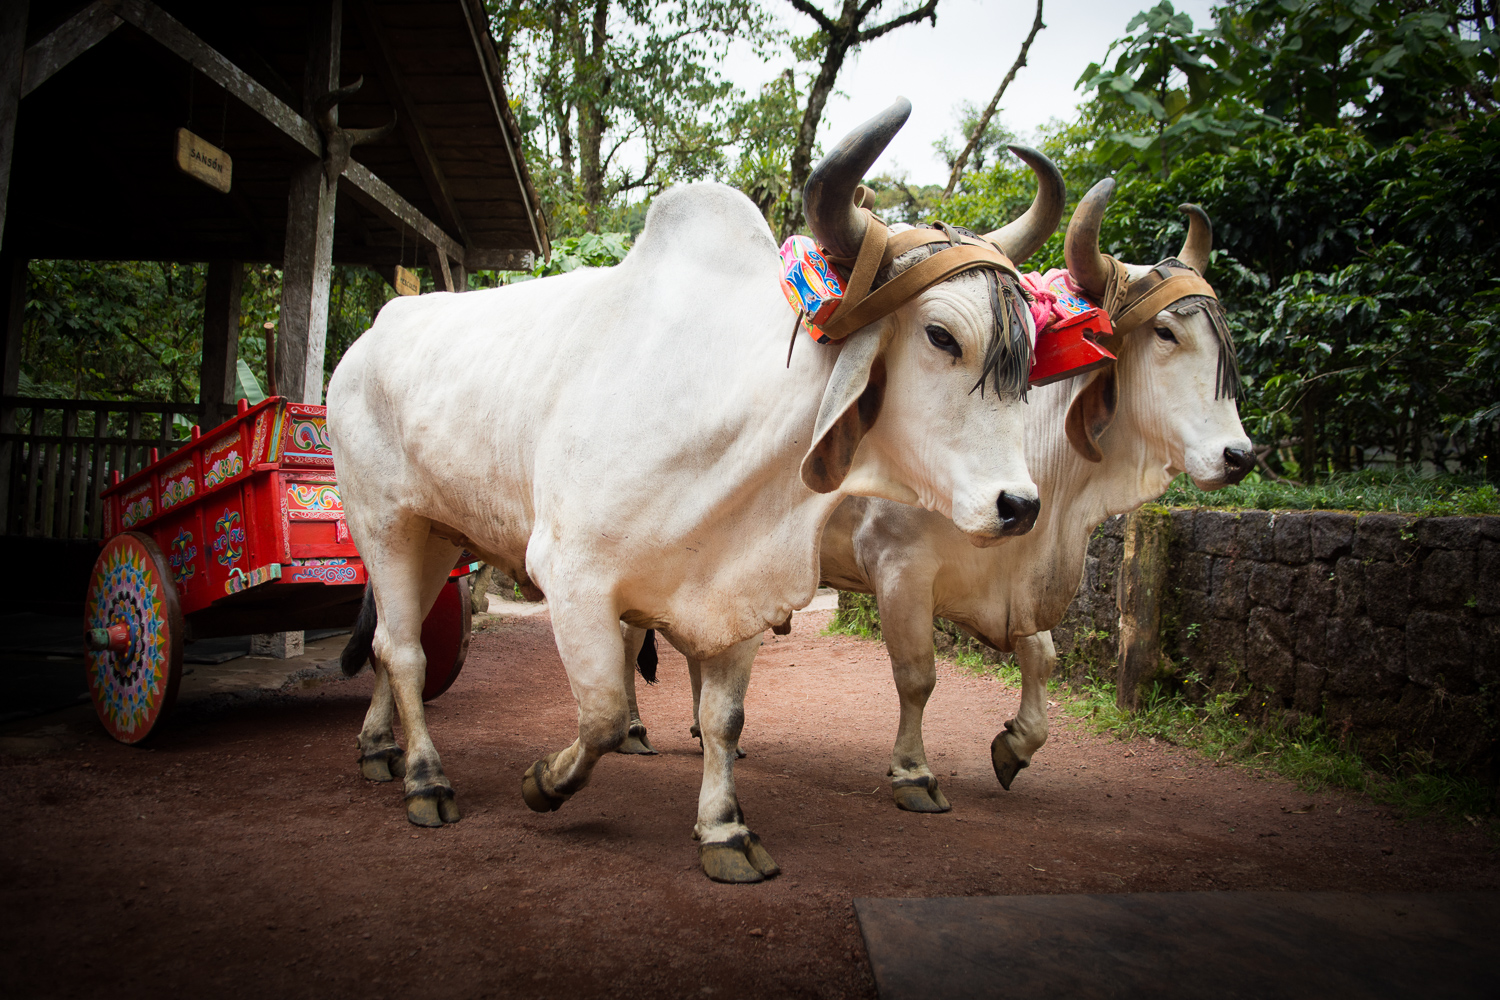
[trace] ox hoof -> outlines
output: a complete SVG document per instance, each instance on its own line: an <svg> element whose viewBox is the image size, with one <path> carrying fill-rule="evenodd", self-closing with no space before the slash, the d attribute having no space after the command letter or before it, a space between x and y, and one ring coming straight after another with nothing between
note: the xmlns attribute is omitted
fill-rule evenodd
<svg viewBox="0 0 1500 1000"><path fill-rule="evenodd" d="M893 797L897 806L903 810L921 813L944 813L951 810L951 805L939 788L937 780L934 776L928 775L922 777L897 779L892 782Z"/></svg>
<svg viewBox="0 0 1500 1000"><path fill-rule="evenodd" d="M362 754L359 760L361 775L367 780L379 782L388 782L397 777L405 777L405 763L404 752L398 747L392 746Z"/></svg>
<svg viewBox="0 0 1500 1000"><path fill-rule="evenodd" d="M997 778L1004 789L1009 790L1015 778L1020 770L1029 766L1029 760L1021 759L1012 749L1008 738L1010 734L1008 730L1000 733L992 740L991 750L992 764Z"/></svg>
<svg viewBox="0 0 1500 1000"><path fill-rule="evenodd" d="M423 827L440 827L448 823L457 823L461 816L455 801L453 789L445 786L436 786L409 793L406 797L407 817L412 824Z"/></svg>
<svg viewBox="0 0 1500 1000"><path fill-rule="evenodd" d="M537 776L545 770L544 761L537 761L523 774L522 785L523 798L528 808L540 813L555 811L564 803L565 799L548 793L541 788Z"/></svg>
<svg viewBox="0 0 1500 1000"><path fill-rule="evenodd" d="M757 883L780 873L780 869L754 833L740 833L726 842L699 845L700 864L705 874L713 881L725 883Z"/></svg>
<svg viewBox="0 0 1500 1000"><path fill-rule="evenodd" d="M624 754L647 755L657 755L658 751L653 748L648 740L646 727L638 721L634 721L630 726L625 739L615 752Z"/></svg>

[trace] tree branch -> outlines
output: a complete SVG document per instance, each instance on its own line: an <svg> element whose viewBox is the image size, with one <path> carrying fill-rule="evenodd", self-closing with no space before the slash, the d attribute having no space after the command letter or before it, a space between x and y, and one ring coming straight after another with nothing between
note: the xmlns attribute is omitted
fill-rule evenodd
<svg viewBox="0 0 1500 1000"><path fill-rule="evenodd" d="M1037 0L1036 15L1029 34L1022 45L1017 59L1004 78L989 104L979 119L967 144L954 163L947 186L941 200L946 201L953 193L970 156L976 148L999 104L1006 90L1022 67L1026 65L1029 48L1039 31L1043 28L1043 0Z"/></svg>
<svg viewBox="0 0 1500 1000"><path fill-rule="evenodd" d="M875 39L899 27L925 19L930 18L935 26L935 12L938 0L929 0L923 6L876 27L860 32L856 41L861 44Z"/></svg>
<svg viewBox="0 0 1500 1000"><path fill-rule="evenodd" d="M793 7L799 11L813 18L822 30L831 34L836 30L834 23L823 12L806 0L789 0Z"/></svg>

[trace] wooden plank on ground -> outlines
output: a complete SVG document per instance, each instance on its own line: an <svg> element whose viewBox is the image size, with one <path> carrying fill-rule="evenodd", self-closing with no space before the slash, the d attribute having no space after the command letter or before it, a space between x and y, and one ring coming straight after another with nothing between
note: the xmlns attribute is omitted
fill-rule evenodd
<svg viewBox="0 0 1500 1000"><path fill-rule="evenodd" d="M975 1000L979 998L1044 997L1174 1000L1266 1000L1311 1000L1402 997L1489 998L1500 995L1500 950L1492 930L1500 921L1500 893L1186 892L854 900L881 1000Z"/></svg>

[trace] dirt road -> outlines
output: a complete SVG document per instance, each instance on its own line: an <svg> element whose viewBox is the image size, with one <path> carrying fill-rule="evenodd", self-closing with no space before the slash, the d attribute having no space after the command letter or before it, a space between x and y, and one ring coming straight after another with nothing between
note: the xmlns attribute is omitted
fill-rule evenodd
<svg viewBox="0 0 1500 1000"><path fill-rule="evenodd" d="M488 620L454 689L429 707L429 718L465 817L457 826L425 831L405 822L399 785L362 782L353 757L371 676L185 711L150 751L117 746L87 720L61 729L56 751L0 759L0 993L16 997L545 997L868 997L874 995L850 905L853 897L1224 889L1404 889L1497 888L1500 869L1489 832L1434 823L1398 823L1369 802L1339 794L1304 795L1288 783L1160 745L1117 742L1073 729L1053 709L1053 739L1007 793L992 777L988 741L1014 710L1019 692L943 665L928 716L927 745L954 812L933 817L897 812L885 783L897 701L881 644L823 634L829 613L798 614L791 636L766 638L749 696L738 787L747 816L785 872L762 886L718 886L701 877L691 836L701 769L684 663L663 643L659 686L641 689L642 710L661 757L607 757L590 786L553 815L531 814L520 798L520 774L534 759L571 741L576 716L546 616Z"/></svg>

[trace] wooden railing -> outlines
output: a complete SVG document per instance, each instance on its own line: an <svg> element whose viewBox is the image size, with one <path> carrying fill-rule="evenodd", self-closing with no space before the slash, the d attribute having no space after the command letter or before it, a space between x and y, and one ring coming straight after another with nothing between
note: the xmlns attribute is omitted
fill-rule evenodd
<svg viewBox="0 0 1500 1000"><path fill-rule="evenodd" d="M165 454L181 442L173 427L174 414L195 422L200 411L198 403L121 402L0 396L0 473L5 476L0 499L0 534L73 539L101 537L99 492L109 484L112 472L125 478L149 464L152 448Z"/></svg>

